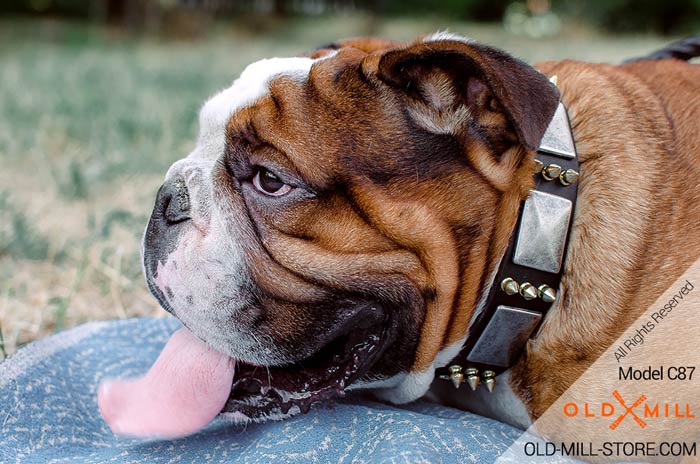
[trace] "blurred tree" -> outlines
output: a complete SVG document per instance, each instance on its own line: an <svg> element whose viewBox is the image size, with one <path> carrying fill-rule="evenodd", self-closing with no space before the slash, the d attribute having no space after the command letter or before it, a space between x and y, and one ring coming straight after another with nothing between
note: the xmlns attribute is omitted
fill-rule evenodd
<svg viewBox="0 0 700 464"><path fill-rule="evenodd" d="M553 3L556 10L567 16L582 17L595 24L603 27L613 32L645 31L666 34L697 33L700 26L700 0L592 0L585 2L577 0L554 0Z"/></svg>
<svg viewBox="0 0 700 464"><path fill-rule="evenodd" d="M497 21L501 19L505 10L512 0L493 0L489 1L479 0L384 0L373 9L380 14L399 15L432 14L439 16L446 16L457 19L467 19L483 21ZM376 2L366 1L359 4L366 8L368 3L371 4Z"/></svg>
<svg viewBox="0 0 700 464"><path fill-rule="evenodd" d="M70 17L87 18L90 11L90 2L74 0L2 0L0 3L0 13L15 13L39 15L48 14L58 15Z"/></svg>
<svg viewBox="0 0 700 464"><path fill-rule="evenodd" d="M198 20L208 24L214 16L218 18L251 14L281 18L297 15L313 15L332 14L340 11L361 10L367 11L374 20L384 15L423 15L430 14L457 19L477 21L501 21L507 8L518 0L281 0L0 0L0 14L20 14L61 16L106 21L123 26L131 30L154 30L161 33L173 19L188 24L188 28L196 32L204 27L194 25ZM586 2L579 0L552 0L553 10L566 16L583 19L615 32L624 31L649 31L671 34L697 32L700 25L700 0L591 0ZM530 5L531 1L519 0Z"/></svg>
<svg viewBox="0 0 700 464"><path fill-rule="evenodd" d="M273 14L278 17L282 17L286 16L287 12L287 5L289 2L285 0L274 0L273 5Z"/></svg>

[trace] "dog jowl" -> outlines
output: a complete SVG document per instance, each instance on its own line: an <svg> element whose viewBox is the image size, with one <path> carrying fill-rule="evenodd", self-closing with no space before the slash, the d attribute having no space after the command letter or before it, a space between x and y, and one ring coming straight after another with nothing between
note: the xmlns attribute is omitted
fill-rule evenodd
<svg viewBox="0 0 700 464"><path fill-rule="evenodd" d="M340 43L305 57L268 59L251 64L230 87L211 98L201 109L199 138L192 154L172 165L160 190L144 237L143 262L148 286L162 306L186 326L175 334L145 378L104 383L100 392L100 409L115 432L136 435L182 435L196 431L221 412L240 421L275 419L306 411L314 403L339 397L352 387L372 390L377 396L399 403L414 400L428 391L436 366L447 363L466 335L470 317L485 292L515 224L518 206L531 188L534 152L557 106L560 94L546 77L528 65L500 51L448 35L435 35L410 43L358 39Z"/></svg>

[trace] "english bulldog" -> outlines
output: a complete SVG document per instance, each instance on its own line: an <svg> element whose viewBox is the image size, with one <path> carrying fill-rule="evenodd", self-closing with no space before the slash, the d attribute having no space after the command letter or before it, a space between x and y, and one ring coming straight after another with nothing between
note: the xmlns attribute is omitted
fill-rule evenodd
<svg viewBox="0 0 700 464"><path fill-rule="evenodd" d="M407 43L376 39L344 40L303 57L265 59L249 65L230 87L211 97L200 110L198 140L190 155L172 164L158 193L143 242L143 265L148 286L159 303L185 325L173 335L151 370L141 379L105 381L98 392L101 412L114 433L143 436L181 436L199 430L219 414L240 422L285 418L354 390L364 390L387 402L404 403L426 396L527 428L700 252L700 189L684 180L700 178L700 67L675 59L645 60L618 66L567 61L529 65L504 52L452 34L438 33Z"/></svg>

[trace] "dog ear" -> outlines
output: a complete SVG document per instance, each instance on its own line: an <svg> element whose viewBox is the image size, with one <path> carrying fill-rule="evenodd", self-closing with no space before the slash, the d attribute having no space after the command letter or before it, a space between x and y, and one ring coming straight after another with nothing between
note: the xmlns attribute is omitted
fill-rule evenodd
<svg viewBox="0 0 700 464"><path fill-rule="evenodd" d="M435 133L458 134L470 124L476 124L478 131L496 143L518 142L528 150L536 149L558 105L559 93L556 87L542 74L529 65L497 49L463 40L450 39L444 40L427 40L415 43L405 48L386 51L374 61L376 75L379 80L401 92L409 99L408 110L412 118L423 128Z"/></svg>

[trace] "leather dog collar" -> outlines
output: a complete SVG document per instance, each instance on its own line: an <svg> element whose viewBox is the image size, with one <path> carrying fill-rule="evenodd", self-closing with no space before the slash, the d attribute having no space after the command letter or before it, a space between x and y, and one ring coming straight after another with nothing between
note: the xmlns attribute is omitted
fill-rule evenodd
<svg viewBox="0 0 700 464"><path fill-rule="evenodd" d="M451 380L457 389L465 379L473 391L482 380L489 392L495 387L495 376L508 368L517 360L529 338L534 333L558 297L577 195L578 162L570 124L565 106L560 102L539 146L536 157L535 186L528 197L521 203L519 217L507 249L488 291L483 309L472 317L467 336L460 352L446 367L438 369L436 373L442 380Z"/></svg>

